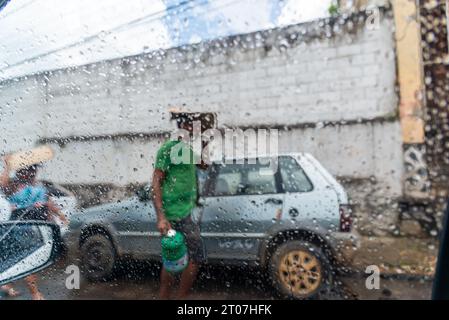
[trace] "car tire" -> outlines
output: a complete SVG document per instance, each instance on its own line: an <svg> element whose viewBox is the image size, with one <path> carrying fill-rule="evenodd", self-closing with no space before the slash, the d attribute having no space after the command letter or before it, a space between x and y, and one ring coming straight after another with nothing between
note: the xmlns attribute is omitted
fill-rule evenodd
<svg viewBox="0 0 449 320"><path fill-rule="evenodd" d="M276 290L283 298L298 299L311 299L318 298L320 294L324 292L330 288L332 279L330 263L328 258L319 247L306 241L295 240L286 242L278 246L271 257L269 264L269 272L273 286Z"/></svg>
<svg viewBox="0 0 449 320"><path fill-rule="evenodd" d="M102 234L94 234L85 239L82 244L80 249L81 253L81 270L83 274L88 280L93 282L110 280L114 272L117 260L117 256L115 248L109 237Z"/></svg>

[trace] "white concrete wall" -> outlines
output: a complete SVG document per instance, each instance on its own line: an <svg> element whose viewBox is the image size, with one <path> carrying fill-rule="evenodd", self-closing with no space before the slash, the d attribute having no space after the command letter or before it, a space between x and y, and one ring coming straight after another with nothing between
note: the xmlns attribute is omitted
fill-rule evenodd
<svg viewBox="0 0 449 320"><path fill-rule="evenodd" d="M398 195L401 189L402 181L402 150L397 146L401 144L400 128L398 123L394 122L372 124L359 124L351 126L335 126L318 129L297 129L279 133L279 152L286 152L297 151L311 153L333 174L343 178L376 179L379 183L379 191L386 196ZM111 141L96 141L80 143L70 143L63 147L54 146L57 156L45 168L43 173L46 179L63 183L72 182L85 183L113 183L121 186L131 182L145 183L149 181L153 168L154 158L162 139L154 139L153 141L137 140L131 143L127 140Z"/></svg>
<svg viewBox="0 0 449 320"><path fill-rule="evenodd" d="M168 111L169 107L181 107L186 110L217 112L219 126L292 126L292 130L282 133L280 144L281 151L308 151L315 155L334 175L360 178L375 177L393 194L401 194L402 150L400 130L395 116L398 106L395 85L396 75L392 19L384 16L378 29L370 30L358 26L352 34L345 32L331 36L308 36L308 31L314 24L301 25L269 32L225 39L184 49L173 49L166 52L102 62L93 65L47 73L0 84L0 109L1 151L7 152L31 146L38 138L78 136L100 136L143 132L148 133L169 130ZM104 139L93 142L73 142L58 150L58 156L46 169L46 177L61 183L116 183L122 185L147 179L158 141L109 141ZM322 127L326 121L349 122L345 125ZM316 124L317 128L305 129L306 124ZM376 121L383 118L390 119L381 123ZM295 33L298 40L290 40Z"/></svg>
<svg viewBox="0 0 449 320"><path fill-rule="evenodd" d="M43 105L44 95L41 87L38 83L39 79L35 76L30 78L12 82L5 87L0 87L0 149L2 153L18 150L34 145L36 139L44 134L44 110Z"/></svg>
<svg viewBox="0 0 449 320"><path fill-rule="evenodd" d="M125 140L119 141L105 140L80 143L71 143L63 147L57 145L53 145L56 152L56 157L43 169L42 176L49 180L61 183L90 183L94 184L109 183L116 184L120 186L135 182L143 183L149 181L153 170L152 166L156 152L161 141L162 140L156 139L153 141L135 141L131 143Z"/></svg>
<svg viewBox="0 0 449 320"><path fill-rule="evenodd" d="M282 134L279 145L281 151L301 150L312 154L332 173L337 176L343 178L370 179L378 183L376 193L388 197L399 195L402 190L403 160L402 155L400 126L398 122L384 122L386 123L357 124L349 126L335 126L318 129L314 128L288 131Z"/></svg>

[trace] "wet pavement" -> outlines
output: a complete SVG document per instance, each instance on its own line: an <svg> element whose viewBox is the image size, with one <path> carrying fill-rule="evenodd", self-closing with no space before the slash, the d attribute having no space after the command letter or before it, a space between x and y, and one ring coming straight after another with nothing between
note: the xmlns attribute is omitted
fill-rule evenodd
<svg viewBox="0 0 449 320"><path fill-rule="evenodd" d="M39 282L40 288L46 299L157 299L159 271L157 266L144 263L130 263L113 279L107 282L93 283L81 279L80 289L66 289L66 279L68 275L64 273L66 266L65 261L61 261L39 274L40 278ZM260 270L247 268L241 269L221 267L202 268L191 298L196 300L223 299L249 300L254 299L280 299L273 291ZM431 290L431 280L421 277L382 277L380 281L380 289L368 290L365 286L365 276L361 274L338 276L338 284L329 292L322 295L321 299L429 299ZM20 297L14 299L30 299L30 295L23 281L19 281L13 285L21 292Z"/></svg>

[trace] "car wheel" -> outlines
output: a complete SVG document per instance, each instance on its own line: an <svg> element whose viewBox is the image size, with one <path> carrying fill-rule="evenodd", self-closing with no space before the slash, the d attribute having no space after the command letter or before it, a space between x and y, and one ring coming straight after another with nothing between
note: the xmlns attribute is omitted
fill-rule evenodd
<svg viewBox="0 0 449 320"><path fill-rule="evenodd" d="M99 234L95 234L90 236L82 243L80 251L81 251L81 268L84 275L90 281L104 281L110 279L113 273L116 262L116 251L110 239L105 235Z"/></svg>
<svg viewBox="0 0 449 320"><path fill-rule="evenodd" d="M319 247L305 241L289 241L277 247L270 260L269 267L270 274L273 285L280 295L284 297L296 299L308 299L315 298L330 285L331 277L329 260Z"/></svg>

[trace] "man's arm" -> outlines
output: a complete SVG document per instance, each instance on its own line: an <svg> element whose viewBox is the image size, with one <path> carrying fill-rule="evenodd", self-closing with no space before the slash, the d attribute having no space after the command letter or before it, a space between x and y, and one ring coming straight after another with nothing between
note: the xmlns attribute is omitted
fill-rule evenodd
<svg viewBox="0 0 449 320"><path fill-rule="evenodd" d="M165 172L159 169L155 169L153 175L152 184L154 205L156 210L157 220L157 228L161 234L166 234L169 229L171 229L171 226L169 222L166 218L164 212L162 198L162 184L164 180L165 176Z"/></svg>

